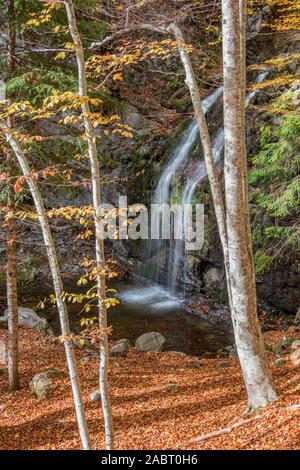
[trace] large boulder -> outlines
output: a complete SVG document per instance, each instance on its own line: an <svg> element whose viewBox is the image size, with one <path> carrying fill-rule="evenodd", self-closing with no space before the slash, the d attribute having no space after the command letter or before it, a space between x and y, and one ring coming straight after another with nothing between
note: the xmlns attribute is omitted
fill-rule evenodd
<svg viewBox="0 0 300 470"><path fill-rule="evenodd" d="M35 375L30 383L29 387L32 392L33 393L34 393L36 397L40 399L45 398L47 397L52 388L52 381L49 379L47 371L43 373L40 373Z"/></svg>
<svg viewBox="0 0 300 470"><path fill-rule="evenodd" d="M18 307L18 316L19 326L24 326L44 333L54 337L54 333L47 320L38 316L34 310L30 308ZM0 321L7 322L8 318L8 310L5 310L4 315L0 317Z"/></svg>
<svg viewBox="0 0 300 470"><path fill-rule="evenodd" d="M166 341L165 337L160 333L158 332L150 332L144 334L137 338L135 345L135 349L142 351L152 351L154 352L161 351Z"/></svg>

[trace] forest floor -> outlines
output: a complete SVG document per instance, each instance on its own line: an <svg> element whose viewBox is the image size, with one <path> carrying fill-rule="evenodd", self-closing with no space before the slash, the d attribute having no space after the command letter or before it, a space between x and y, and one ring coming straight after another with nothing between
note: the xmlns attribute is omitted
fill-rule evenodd
<svg viewBox="0 0 300 470"><path fill-rule="evenodd" d="M238 360L225 358L200 359L169 352L155 353L141 353L131 349L126 356L111 360L110 373L111 392L116 435L116 449L300 449L299 409L291 406L300 404L300 367L292 364L289 349L280 354L287 361L281 366L275 365L276 356L268 351L273 377L280 397L278 401L256 414L243 415L247 402ZM63 346L30 329L20 328L20 362L21 390L11 394L7 393L7 370L0 376L0 449L80 449L69 380L67 375ZM88 423L94 448L104 448L102 419L99 403L90 401L89 394L97 389L97 362L95 358L84 364L84 352L77 350ZM61 377L51 378L53 386L48 398L40 400L34 397L28 386L34 374L44 371L50 367L62 372ZM193 441L199 436L242 421L239 426L217 436L213 436L197 443ZM266 342L276 345L283 335L283 331L273 331L264 334ZM292 327L284 334L293 339L300 338L299 332ZM0 339L5 339L7 331L0 329Z"/></svg>

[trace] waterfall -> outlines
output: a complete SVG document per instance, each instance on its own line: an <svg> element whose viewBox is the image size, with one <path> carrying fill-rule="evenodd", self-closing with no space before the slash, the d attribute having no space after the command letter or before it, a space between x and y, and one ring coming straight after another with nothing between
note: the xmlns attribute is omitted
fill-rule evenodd
<svg viewBox="0 0 300 470"><path fill-rule="evenodd" d="M171 271L170 284L171 289L176 291L178 277L181 266L183 266L183 277L188 280L189 274L189 267L186 253L184 256L184 243L180 240L176 240L173 252L169 257ZM202 182L207 176L206 164L204 160L199 160L193 171L193 175L187 178L186 184L183 190L183 194L181 208L181 224L184 219L184 209L186 204L192 204L194 195L198 184ZM220 162L224 149L224 130L222 127L217 133L213 141L213 149L214 159L217 164ZM247 94L245 102L246 107L248 107L258 94L260 90L258 89ZM254 83L261 83L265 80L269 73L270 72L260 73Z"/></svg>
<svg viewBox="0 0 300 470"><path fill-rule="evenodd" d="M195 146L199 136L198 127L195 120L189 124L187 129L173 153L166 166L163 170L154 193L153 203L158 204L169 204L171 195L171 184L174 177L186 162L191 152ZM162 263L157 258L155 265L155 271L152 270L152 278L157 283L171 287L170 272L166 253L168 249L171 255L173 242L172 240L165 240L161 237L157 240L151 240L150 247L150 257L155 255L163 258ZM220 87L202 101L203 113L207 113L223 94L223 87ZM158 213L152 223L161 228L162 224L161 217ZM171 232L174 232L174 228L171 226Z"/></svg>
<svg viewBox="0 0 300 470"><path fill-rule="evenodd" d="M195 145L198 138L198 127L196 121L192 121L173 154L163 171L159 179L154 195L154 202L158 204L169 203L171 181L173 177L184 163ZM209 96L203 100L202 105L204 113L206 114L220 97L223 95L223 87L220 87Z"/></svg>
<svg viewBox="0 0 300 470"><path fill-rule="evenodd" d="M190 269L188 263L188 258L185 252L185 241L176 239L164 240L161 236L159 240L151 240L150 256L156 255L155 271L152 275L153 280L162 285L175 292L177 291L179 274L182 274L183 281L187 282L190 276ZM196 122L192 121L175 150L166 166L162 172L154 194L154 202L157 204L170 203L171 193L171 184L174 177L187 161L190 154L196 143L198 136L198 128ZM187 204L192 204L197 187L207 176L206 164L204 160L198 160L192 167L187 177L186 183L183 189L179 216L176 221L176 226L171 221L171 230L173 236L176 232L180 233L184 226L185 208ZM212 143L215 162L218 164L221 160L224 148L224 129L221 127L215 136ZM203 101L203 109L206 114L223 94L223 87L220 87ZM247 94L245 106L247 106L252 102L259 92L258 88ZM256 78L255 83L262 83L266 78L269 72L263 72ZM161 218L153 222L161 226Z"/></svg>

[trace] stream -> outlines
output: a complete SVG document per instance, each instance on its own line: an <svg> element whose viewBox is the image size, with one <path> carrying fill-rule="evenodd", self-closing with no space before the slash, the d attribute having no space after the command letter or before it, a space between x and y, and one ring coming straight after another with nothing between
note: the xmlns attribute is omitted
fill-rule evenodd
<svg viewBox="0 0 300 470"><path fill-rule="evenodd" d="M230 326L221 327L210 322L204 315L189 312L184 299L176 296L164 288L149 281L128 281L112 282L109 287L116 290L116 295L121 302L108 310L108 320L112 328L111 341L127 338L133 347L137 337L147 332L154 331L162 333L166 339L165 350L182 352L190 355L199 356L206 352L214 352L234 343ZM48 305L44 310L37 310L37 303L51 292L50 286L36 283L19 288L19 305L25 307L31 307L41 316L48 320L56 335L60 335L60 325L56 307ZM82 305L74 304L68 304L69 317L71 330L77 334L81 332L80 318L97 316L97 310L93 308L89 314L81 313ZM82 288L78 287L74 282L65 283L66 292L83 292ZM1 289L0 308L1 313L6 307L4 285Z"/></svg>

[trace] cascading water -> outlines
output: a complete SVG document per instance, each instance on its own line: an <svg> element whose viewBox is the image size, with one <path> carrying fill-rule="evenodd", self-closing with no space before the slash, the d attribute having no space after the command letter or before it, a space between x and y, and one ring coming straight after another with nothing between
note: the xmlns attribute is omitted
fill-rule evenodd
<svg viewBox="0 0 300 470"><path fill-rule="evenodd" d="M180 214L177 220L177 233L184 232L184 212L187 205L192 204L197 185L206 178L207 174L206 165L204 160L200 160L192 170L192 174L188 176L186 184L183 191ZM187 278L188 270L187 257L183 255L185 250L184 246L186 241L178 239L176 240L172 240L173 244L173 249L170 249L169 256L169 269L168 284L173 291L176 291L177 287L177 280L181 265L184 264L185 268L185 273L184 277ZM224 145L224 132L223 128L218 131L213 143L213 149L214 159L217 164L219 162L223 153Z"/></svg>
<svg viewBox="0 0 300 470"><path fill-rule="evenodd" d="M169 285L172 290L176 292L179 273L182 267L182 276L186 281L189 277L189 266L187 260L187 256L184 252L184 240L175 240L173 247L169 254L169 267L170 271L169 280ZM183 190L183 194L181 204L181 214L178 223L184 226L183 222L184 218L184 209L188 204L192 204L197 185L203 181L207 176L206 164L204 160L199 160L193 170L193 174L187 178L186 184ZM213 149L214 159L217 164L220 162L224 148L224 130L222 127L217 133L213 141ZM247 94L245 103L246 107L250 105L259 92L259 88ZM263 82L267 77L269 72L264 72L259 74L255 82L258 84Z"/></svg>
<svg viewBox="0 0 300 470"><path fill-rule="evenodd" d="M178 281L181 277L184 283L190 278L190 270L184 240L176 240L171 236L171 240L165 240L161 237L157 240L151 240L149 255L149 260L146 267L146 276L158 284L153 284L149 281L148 285L134 289L130 288L124 291L119 297L131 306L141 299L153 312L173 310L180 307L181 301L177 294ZM172 182L177 173L188 163L189 157L198 139L198 128L196 122L192 120L162 173L157 185L152 202L156 204L169 204L172 197ZM183 225L184 217L184 208L186 204L192 204L197 186L202 181L207 177L206 165L204 160L198 160L185 171L188 175L182 193L180 208L180 216L175 223ZM216 132L213 142L213 150L215 162L219 163L223 154L224 144L224 131L222 127ZM222 86L203 101L203 109L205 113L215 105L224 92ZM246 100L246 107L250 104L259 92L258 88L248 94ZM256 84L264 81L269 72L264 72L257 77ZM158 219L153 221L155 225L161 227L162 223L160 215ZM172 223L171 228L172 234L179 228Z"/></svg>
<svg viewBox="0 0 300 470"><path fill-rule="evenodd" d="M171 183L178 170L184 166L192 150L195 146L199 136L198 127L196 121L192 121L161 175L154 193L153 203L161 205L169 203L171 194ZM154 281L167 287L172 287L172 281L170 278L170 270L168 265L167 250L171 255L173 240L164 240L161 236L158 240L151 240L150 249L150 257L156 256L155 269L152 273L152 277ZM223 87L220 87L203 100L202 104L204 113L207 113L223 94ZM162 224L161 215L159 213L151 224L158 226L161 230ZM160 256L164 260L159 260ZM171 233L173 231L171 226Z"/></svg>

